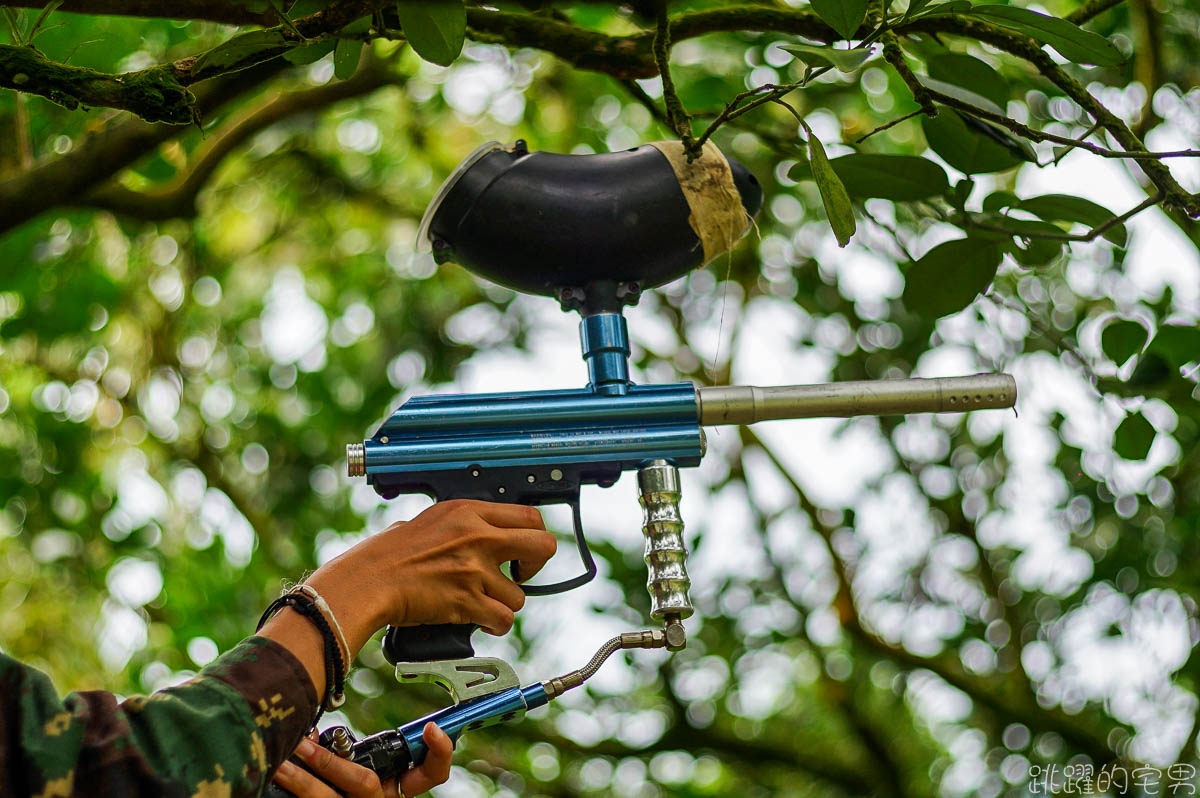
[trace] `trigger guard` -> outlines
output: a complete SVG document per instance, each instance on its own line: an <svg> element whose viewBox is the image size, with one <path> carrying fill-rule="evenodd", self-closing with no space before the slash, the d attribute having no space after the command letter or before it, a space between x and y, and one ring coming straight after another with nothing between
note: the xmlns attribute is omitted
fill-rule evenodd
<svg viewBox="0 0 1200 798"><path fill-rule="evenodd" d="M519 585L520 579L518 560L510 561L510 572L513 579L527 596L551 595L569 591L590 582L597 575L597 568L583 533L579 499L577 495L569 504L572 510L575 539L581 562L585 569L583 573L570 579L555 583L543 585Z"/></svg>

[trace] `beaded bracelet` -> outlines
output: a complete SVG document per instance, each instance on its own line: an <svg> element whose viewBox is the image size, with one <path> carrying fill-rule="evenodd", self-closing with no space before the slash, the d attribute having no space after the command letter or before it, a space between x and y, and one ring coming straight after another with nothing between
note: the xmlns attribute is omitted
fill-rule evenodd
<svg viewBox="0 0 1200 798"><path fill-rule="evenodd" d="M311 586L301 585L275 599L265 610L258 624L258 630L277 612L284 607L290 607L309 620L321 634L324 644L324 661L326 677L325 693L313 723L314 727L325 711L339 708L345 701L344 688L349 655L349 651L340 627L327 602Z"/></svg>

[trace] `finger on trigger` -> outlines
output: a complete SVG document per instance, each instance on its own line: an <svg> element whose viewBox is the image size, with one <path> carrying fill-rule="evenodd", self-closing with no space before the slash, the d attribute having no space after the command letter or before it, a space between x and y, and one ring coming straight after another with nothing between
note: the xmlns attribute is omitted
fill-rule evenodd
<svg viewBox="0 0 1200 798"><path fill-rule="evenodd" d="M512 609L499 601L486 595L481 595L470 613L470 620L492 635L499 636L506 634L511 628L515 619L515 615Z"/></svg>
<svg viewBox="0 0 1200 798"><path fill-rule="evenodd" d="M513 530L505 535L495 554L503 560L518 562L518 577L523 581L537 573L555 553L557 548L557 541L551 533L539 530L527 529L523 530Z"/></svg>

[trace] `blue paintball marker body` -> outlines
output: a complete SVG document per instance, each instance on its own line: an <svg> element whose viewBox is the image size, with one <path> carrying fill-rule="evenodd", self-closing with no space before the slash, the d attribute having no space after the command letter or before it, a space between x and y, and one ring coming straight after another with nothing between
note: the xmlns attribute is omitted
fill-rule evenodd
<svg viewBox="0 0 1200 798"><path fill-rule="evenodd" d="M708 250L701 247L701 215L684 188L679 165L650 144L621 153L569 156L529 152L522 141L506 147L493 143L480 148L445 182L427 213L419 235L439 262L454 261L487 278L522 291L555 297L565 310L579 310L581 351L589 374L585 387L546 391L412 397L393 412L369 439L347 446L348 475L365 477L383 498L422 492L438 500L473 499L533 505L560 503L572 506L576 540L584 572L554 585L522 585L530 596L555 593L581 586L597 573L581 526L580 501L583 486L611 487L625 471L637 471L652 618L664 628L624 634L607 642L583 669L522 688L511 666L499 660L474 657L470 625L391 627L383 648L400 681L431 681L448 689L455 704L395 729L354 741L345 729L326 730L321 740L337 752L390 778L424 759L423 726L432 719L454 739L467 730L517 718L587 680L614 651L637 648L681 649L687 642L682 621L691 615L678 468L697 466L705 452L704 426L778 419L958 411L1015 406L1016 388L1012 377L1004 374L772 387L668 385L634 385L629 374L630 339L621 308L636 303L642 291L674 279L702 265ZM714 150L697 161L747 221L761 206L762 191L748 170Z"/></svg>

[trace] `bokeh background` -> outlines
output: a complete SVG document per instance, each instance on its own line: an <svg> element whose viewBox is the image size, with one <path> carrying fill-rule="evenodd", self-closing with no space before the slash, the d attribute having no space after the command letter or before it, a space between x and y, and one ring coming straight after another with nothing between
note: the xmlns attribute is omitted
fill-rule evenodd
<svg viewBox="0 0 1200 798"><path fill-rule="evenodd" d="M787 176L805 154L794 117L770 104L717 131L715 142L755 172L767 194L755 228L732 255L648 295L628 313L637 381L771 384L1010 371L1020 384L1019 412L780 423L712 434L704 465L685 474L684 505L696 615L683 653L639 652L612 663L590 685L520 723L470 734L439 796L1024 795L1052 765L1058 781L1117 763L1194 773L1199 715L1196 605L1200 470L1195 324L1200 316L1200 230L1155 208L1130 221L1125 248L1104 239L1061 247L1032 268L1006 258L990 288L959 313L930 319L901 302L909 261L961 233L943 220L946 201L860 201L856 238L838 249L813 182ZM98 195L78 196L0 236L0 648L50 673L61 690L107 687L127 696L181 681L245 636L280 587L370 534L427 506L423 496L385 502L345 473L344 444L364 438L406 395L583 386L574 316L413 252L418 219L441 181L479 143L525 138L534 150L583 153L623 149L670 135L624 82L572 68L544 52L470 41L452 67L434 66L395 41L369 44L353 79L335 79L332 56L276 72L144 156ZM631 479L584 495L584 518L603 577L568 596L531 600L513 634L480 647L510 659L527 682L577 667L609 636L647 624L639 508ZM1200 139L1199 14L1184 0L1130 0L1089 25L1125 47L1152 41L1123 67L1073 70L1157 150L1193 146ZM830 72L789 97L834 157L854 150L930 156L917 118L849 146L874 127L916 109L909 90L879 60L854 73ZM121 72L195 53L229 37L228 25L57 13L37 45L80 66ZM718 33L678 43L671 58L676 84L689 111L712 114L741 90L801 76L780 34ZM1013 165L963 186L972 209L995 191L1086 196L1120 213L1146 198L1134 166L1074 151L1053 166ZM75 111L6 91L0 102L0 182L39 160L66 156L122 114ZM442 701L436 690L397 686L373 643L358 660L345 713L326 717L367 733L417 717ZM1088 128L1078 109L1027 67L982 45L928 39L919 46L974 53L1005 78L1011 114L1066 136ZM554 3L573 23L619 35L653 23L618 5ZM560 573L572 570L568 517L546 514L562 538ZM1187 190L1200 190L1195 159L1169 162ZM634 84L653 99L662 96L659 79ZM1077 4L1050 0L1038 7L1061 15ZM673 3L673 12L722 3Z"/></svg>

